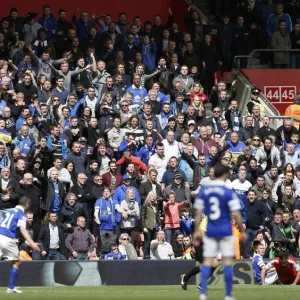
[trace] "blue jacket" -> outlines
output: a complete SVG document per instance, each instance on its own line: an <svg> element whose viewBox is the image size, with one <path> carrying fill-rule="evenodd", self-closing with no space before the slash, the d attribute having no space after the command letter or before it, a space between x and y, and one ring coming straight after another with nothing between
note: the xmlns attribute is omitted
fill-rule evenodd
<svg viewBox="0 0 300 300"><path fill-rule="evenodd" d="M76 29L78 38L82 39L83 38L87 38L89 34L89 30L90 28L95 26L93 22L90 20L89 19L87 23L85 23L81 20L83 19L76 19L76 18L74 15L72 18L72 24L73 22L76 26Z"/></svg>
<svg viewBox="0 0 300 300"><path fill-rule="evenodd" d="M119 252L117 253L116 253L111 252L107 254L104 259L107 260L122 260L126 259L127 256Z"/></svg>
<svg viewBox="0 0 300 300"><path fill-rule="evenodd" d="M64 88L62 92L58 91L56 87L55 89L52 90L52 95L58 97L59 99L60 104L63 104L63 106L66 102L69 94L68 90L65 89Z"/></svg>
<svg viewBox="0 0 300 300"><path fill-rule="evenodd" d="M25 118L21 115L17 120L16 123L16 131L18 132L21 128L22 125L24 125Z"/></svg>
<svg viewBox="0 0 300 300"><path fill-rule="evenodd" d="M57 29L57 22L53 14L50 14L49 18L41 17L38 21L38 22L47 32L47 39L52 40L50 41L54 42L56 41ZM52 32L52 30L55 30L55 33Z"/></svg>
<svg viewBox="0 0 300 300"><path fill-rule="evenodd" d="M139 192L138 191L135 187L131 186L127 187L123 184L117 188L114 192L113 197L114 201L115 201L119 204L121 204L122 201L126 199L126 192L129 187L133 189L135 193L135 199L138 203L140 207L141 203L141 201ZM116 215L116 221L119 222L120 222L121 218L121 214L117 212Z"/></svg>
<svg viewBox="0 0 300 300"><path fill-rule="evenodd" d="M62 147L62 158L65 159L67 157L68 153L68 149L65 143L64 144L64 139L60 136L59 135L59 139L61 143ZM52 144L51 134L48 134L47 137L47 147L52 151L54 150Z"/></svg>
<svg viewBox="0 0 300 300"><path fill-rule="evenodd" d="M139 151L137 155L146 166L148 166L149 161L150 157L156 153L155 148L155 144L153 144L152 148L148 148L147 144L146 146L145 144Z"/></svg>
<svg viewBox="0 0 300 300"><path fill-rule="evenodd" d="M177 103L176 101L172 103L170 107L170 110L174 116L177 116L178 111L177 108ZM188 107L186 103L183 102L182 105L182 110L181 108L180 112L184 113L186 112Z"/></svg>
<svg viewBox="0 0 300 300"><path fill-rule="evenodd" d="M124 142L123 140L118 148L118 157L120 158L122 155L124 151L128 150L128 141L125 140ZM134 156L138 156L137 148L136 145L133 145L132 150L132 155ZM123 201L125 199L124 197Z"/></svg>
<svg viewBox="0 0 300 300"><path fill-rule="evenodd" d="M31 148L33 148L37 145L35 145L35 141L32 135L30 135L26 138L25 139L22 135L18 135L13 141L13 143L15 146L15 147L20 149L23 154L27 155Z"/></svg>
<svg viewBox="0 0 300 300"><path fill-rule="evenodd" d="M112 198L108 199L106 199L102 197L95 201L95 210L97 209L99 210L98 217L101 223L100 222L99 229L102 230L113 230L115 229L117 224L116 217L116 213L117 213L116 209L116 205L119 205L119 203L113 199Z"/></svg>
<svg viewBox="0 0 300 300"><path fill-rule="evenodd" d="M150 73L154 71L156 67L156 56L157 48L156 44L152 44L152 43L148 45L143 44L142 47L142 56L143 62L148 69L148 70Z"/></svg>
<svg viewBox="0 0 300 300"><path fill-rule="evenodd" d="M191 235L192 231L192 227L195 220L194 218L190 216L191 217L185 218L184 216L180 216L180 223L181 231L183 234L187 236Z"/></svg>
<svg viewBox="0 0 300 300"><path fill-rule="evenodd" d="M126 89L126 93L133 93L132 104L137 104L141 106L141 99L148 99L148 95L147 90L143 87L141 87L138 89L132 85Z"/></svg>
<svg viewBox="0 0 300 300"><path fill-rule="evenodd" d="M267 23L267 29L268 37L271 38L273 33L278 29L278 27L276 23L276 19L275 14L273 14L269 16ZM292 22L291 17L287 14L283 13L283 17L282 17L279 19L284 19L286 23L286 29L289 33L292 32L293 28L292 27Z"/></svg>

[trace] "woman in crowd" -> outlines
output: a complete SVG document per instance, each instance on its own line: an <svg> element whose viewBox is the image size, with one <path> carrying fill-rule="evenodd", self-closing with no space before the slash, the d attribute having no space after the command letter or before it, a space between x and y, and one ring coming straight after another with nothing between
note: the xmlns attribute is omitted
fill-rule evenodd
<svg viewBox="0 0 300 300"><path fill-rule="evenodd" d="M132 188L128 188L126 192L126 199L121 202L122 218L119 226L122 233L127 233L132 239L133 241L134 231L137 220L140 216L140 212L138 203L135 199L135 192Z"/></svg>
<svg viewBox="0 0 300 300"><path fill-rule="evenodd" d="M159 228L160 230L160 219L158 206L157 201L157 196L155 192L154 191L150 191L145 201L142 206L141 212L141 216L142 226L144 234L144 240L145 238L143 250L145 260L150 258L150 242L155 239L156 239L156 233Z"/></svg>

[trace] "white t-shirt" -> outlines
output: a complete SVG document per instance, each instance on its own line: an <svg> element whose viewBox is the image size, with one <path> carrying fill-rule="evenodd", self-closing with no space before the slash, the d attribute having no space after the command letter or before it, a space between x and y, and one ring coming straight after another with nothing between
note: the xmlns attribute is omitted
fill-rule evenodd
<svg viewBox="0 0 300 300"><path fill-rule="evenodd" d="M156 153L150 157L148 165L153 165L157 171L158 172L157 181L157 182L161 182L163 175L166 170L167 164L168 164L168 160L165 155L164 159L163 157L162 160Z"/></svg>
<svg viewBox="0 0 300 300"><path fill-rule="evenodd" d="M164 139L162 142L164 146L164 150L165 156L166 156L168 160L173 156L176 156L174 157L178 158L180 157L179 144L177 141L175 141L171 144L166 140L168 139Z"/></svg>

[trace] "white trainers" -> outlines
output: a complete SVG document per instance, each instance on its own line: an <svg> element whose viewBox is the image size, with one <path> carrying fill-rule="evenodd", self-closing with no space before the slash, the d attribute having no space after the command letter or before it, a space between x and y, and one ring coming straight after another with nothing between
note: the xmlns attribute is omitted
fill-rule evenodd
<svg viewBox="0 0 300 300"><path fill-rule="evenodd" d="M200 296L200 300L207 300L208 299L206 295L205 294L201 294Z"/></svg>
<svg viewBox="0 0 300 300"><path fill-rule="evenodd" d="M22 291L15 287L16 288L11 289L9 288L8 287L6 292L7 294L14 293L18 293L18 294L22 293Z"/></svg>
<svg viewBox="0 0 300 300"><path fill-rule="evenodd" d="M237 299L231 296L225 296L224 300L235 300Z"/></svg>

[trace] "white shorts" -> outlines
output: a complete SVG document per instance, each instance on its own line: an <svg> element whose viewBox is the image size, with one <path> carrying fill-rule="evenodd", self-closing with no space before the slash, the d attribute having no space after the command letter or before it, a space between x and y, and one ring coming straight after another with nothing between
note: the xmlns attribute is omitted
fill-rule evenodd
<svg viewBox="0 0 300 300"><path fill-rule="evenodd" d="M212 238L205 236L203 239L204 244L203 247L203 257L207 258L211 258L216 257L220 254L224 257L234 257L235 253L234 246L234 238L235 237L231 236L220 238Z"/></svg>
<svg viewBox="0 0 300 300"><path fill-rule="evenodd" d="M5 258L8 260L12 260L14 261L19 260L19 250L15 240L9 237L2 235L0 235L0 258Z"/></svg>
<svg viewBox="0 0 300 300"><path fill-rule="evenodd" d="M276 271L274 271L266 274L265 283L268 285L275 283L278 279L278 276Z"/></svg>

